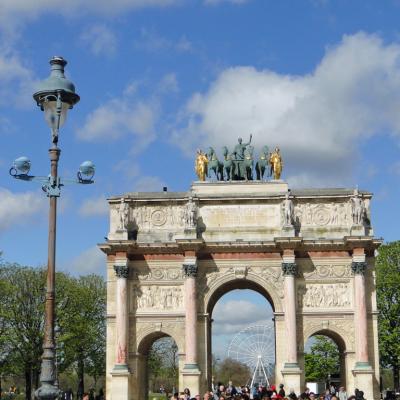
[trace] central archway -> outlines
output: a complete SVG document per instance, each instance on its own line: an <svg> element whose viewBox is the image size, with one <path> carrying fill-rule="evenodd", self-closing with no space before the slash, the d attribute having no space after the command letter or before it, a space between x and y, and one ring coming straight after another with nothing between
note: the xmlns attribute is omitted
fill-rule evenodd
<svg viewBox="0 0 400 400"><path fill-rule="evenodd" d="M160 331L149 334L142 339L138 347L138 353L140 361L140 369L143 375L140 377L141 387L138 387L141 399L149 399L149 392L159 392L162 386L166 393L175 393L179 385L180 355L178 345L172 336L164 332Z"/></svg>
<svg viewBox="0 0 400 400"><path fill-rule="evenodd" d="M215 372L215 362L222 362L223 358L227 358L227 349L234 335L238 333L244 328L256 323L260 324L274 321L275 306L271 295L260 283L247 279L232 279L221 284L217 287L214 286L212 293L209 295L206 307L206 311L210 318L207 331L207 353L208 371L212 372L208 375L207 383L210 388L217 383L218 377L213 382L213 372ZM219 329L223 320L228 323L226 320L230 311L237 311L236 320L238 323L230 322L230 334L223 335L219 342L213 333ZM275 362L276 358L275 349L275 329L274 322L272 322L273 330L271 339L273 342L273 354L274 366L273 378L275 375ZM246 382L233 382L237 385L242 385L249 384L252 379L254 368L249 367L250 377ZM222 304L223 316L218 322L218 311ZM246 311L257 311L258 315L248 315ZM225 347L221 353L221 347L224 343ZM243 309L247 307L248 310ZM221 382L225 384L228 382Z"/></svg>

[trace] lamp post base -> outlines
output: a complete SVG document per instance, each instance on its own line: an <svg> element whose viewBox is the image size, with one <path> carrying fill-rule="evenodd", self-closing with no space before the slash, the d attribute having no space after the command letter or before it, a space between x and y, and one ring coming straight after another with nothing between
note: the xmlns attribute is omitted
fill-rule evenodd
<svg viewBox="0 0 400 400"><path fill-rule="evenodd" d="M45 383L35 391L35 398L41 400L52 400L59 399L61 395L61 390L57 387L53 385L46 383Z"/></svg>
<svg viewBox="0 0 400 400"><path fill-rule="evenodd" d="M61 394L61 390L55 385L56 381L56 373L54 361L55 355L53 346L44 347L44 351L42 359L41 372L41 378L40 376L41 385L35 392L35 398L39 400L54 400L60 398Z"/></svg>

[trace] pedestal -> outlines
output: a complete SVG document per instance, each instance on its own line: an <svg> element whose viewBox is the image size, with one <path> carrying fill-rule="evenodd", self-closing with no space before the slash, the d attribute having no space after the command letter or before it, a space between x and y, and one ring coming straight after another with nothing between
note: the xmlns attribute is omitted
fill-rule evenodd
<svg viewBox="0 0 400 400"><path fill-rule="evenodd" d="M128 240L128 232L125 228L124 230L119 229L114 232L109 232L108 237L109 240Z"/></svg>
<svg viewBox="0 0 400 400"><path fill-rule="evenodd" d="M365 236L366 232L365 231L365 227L362 225L353 225L351 228L351 236Z"/></svg>
<svg viewBox="0 0 400 400"><path fill-rule="evenodd" d="M295 230L293 226L294 225L284 225L282 228L282 237L295 237Z"/></svg>
<svg viewBox="0 0 400 400"><path fill-rule="evenodd" d="M184 364L186 365L182 371L183 383L183 389L185 388L189 388L191 395L191 397L195 397L198 394L200 394L200 381L201 371L199 370L197 365Z"/></svg>
<svg viewBox="0 0 400 400"><path fill-rule="evenodd" d="M354 380L355 389L356 388L364 392L364 398L367 400L374 400L374 395L373 390L374 386L373 382L374 376L374 371L368 363L363 363L357 362L353 370Z"/></svg>
<svg viewBox="0 0 400 400"><path fill-rule="evenodd" d="M284 367L281 371L283 378L285 387L287 392L289 392L293 389L294 392L299 394L303 392L301 385L301 378L302 370L299 368L297 363L289 364L291 363L285 363Z"/></svg>
<svg viewBox="0 0 400 400"><path fill-rule="evenodd" d="M176 239L197 239L197 232L196 228L185 228L183 236L177 236Z"/></svg>
<svg viewBox="0 0 400 400"><path fill-rule="evenodd" d="M112 387L111 394L111 400L130 400L129 385L130 371L126 368L122 368L116 365L111 373L112 377L112 381L111 386Z"/></svg>

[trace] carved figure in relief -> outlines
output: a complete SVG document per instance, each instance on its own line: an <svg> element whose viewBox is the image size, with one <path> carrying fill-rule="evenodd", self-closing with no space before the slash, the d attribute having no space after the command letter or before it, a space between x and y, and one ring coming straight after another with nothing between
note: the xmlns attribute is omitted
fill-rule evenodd
<svg viewBox="0 0 400 400"><path fill-rule="evenodd" d="M356 190L355 188L353 196L351 197L352 211L353 220L353 224L358 225L362 225L364 212L364 204L362 198L359 193L357 188Z"/></svg>
<svg viewBox="0 0 400 400"><path fill-rule="evenodd" d="M119 225L118 229L121 230L126 230L128 225L129 219L129 205L126 203L124 198L121 198L121 199L118 211L119 223Z"/></svg>
<svg viewBox="0 0 400 400"><path fill-rule="evenodd" d="M188 202L185 207L184 217L185 221L185 224L187 228L195 228L197 220L197 207L193 200L194 199L190 196Z"/></svg>
<svg viewBox="0 0 400 400"><path fill-rule="evenodd" d="M137 305L138 309L154 309L169 310L181 308L183 304L182 292L181 288L168 288L156 286L149 286L142 290L136 292L137 300Z"/></svg>
<svg viewBox="0 0 400 400"><path fill-rule="evenodd" d="M339 215L338 204L336 203L332 203L332 210L331 221L332 225L338 225L339 221Z"/></svg>
<svg viewBox="0 0 400 400"><path fill-rule="evenodd" d="M283 202L282 207L283 205L284 225L289 226L291 226L293 223L294 209L293 202L290 198L290 197L289 193L287 193Z"/></svg>
<svg viewBox="0 0 400 400"><path fill-rule="evenodd" d="M300 307L302 305L307 308L321 308L345 307L351 305L349 288L348 284L341 283L336 285L332 284L313 284L298 288L298 303Z"/></svg>

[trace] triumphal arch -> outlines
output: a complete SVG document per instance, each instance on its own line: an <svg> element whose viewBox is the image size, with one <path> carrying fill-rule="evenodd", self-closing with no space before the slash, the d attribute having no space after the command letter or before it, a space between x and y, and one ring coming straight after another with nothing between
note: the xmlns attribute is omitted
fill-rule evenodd
<svg viewBox="0 0 400 400"><path fill-rule="evenodd" d="M373 237L370 214L371 193L350 189L317 189L289 190L288 184L280 180L269 181L233 180L235 181L194 182L187 192L169 192L129 193L109 199L110 213L110 229L107 241L99 246L107 258L107 400L147 399L146 356L152 343L162 336L172 336L179 349L179 389L189 387L192 394L203 393L212 384L211 333L213 307L219 298L232 289L243 288L253 289L269 299L274 311L276 354L275 381L300 393L304 388L304 346L308 338L317 334L328 335L338 344L341 358L341 382L350 394L356 387L364 391L367 400L379 398L379 369L374 264L374 252L381 242Z"/></svg>

